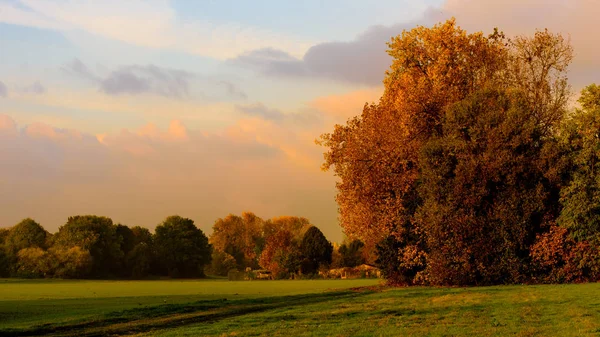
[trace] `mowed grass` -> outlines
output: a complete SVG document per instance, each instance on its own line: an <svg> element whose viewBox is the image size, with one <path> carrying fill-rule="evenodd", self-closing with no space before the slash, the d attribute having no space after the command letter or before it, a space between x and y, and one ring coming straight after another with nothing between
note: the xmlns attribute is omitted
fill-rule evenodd
<svg viewBox="0 0 600 337"><path fill-rule="evenodd" d="M90 320L100 320L107 315L112 317L117 313L124 310L152 308L158 306L164 306L191 303L200 301L246 299L269 297L274 296L316 293L345 288L366 286L377 284L380 280L313 280L291 281L248 281L232 282L225 280L210 280L120 281L54 280L28 280L0 279L0 337L4 328L29 328L36 325L51 324L55 325Z"/></svg>
<svg viewBox="0 0 600 337"><path fill-rule="evenodd" d="M600 336L600 284L478 287L470 288L388 288L376 285L378 280L325 280L321 281L264 281L242 282L214 281L71 281L0 282L0 336L46 334L72 336L129 335L148 336L466 336Z"/></svg>

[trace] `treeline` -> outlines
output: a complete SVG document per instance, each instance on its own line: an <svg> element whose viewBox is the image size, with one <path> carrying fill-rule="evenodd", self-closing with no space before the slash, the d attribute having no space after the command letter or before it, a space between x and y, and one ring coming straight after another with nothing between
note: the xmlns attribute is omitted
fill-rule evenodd
<svg viewBox="0 0 600 337"><path fill-rule="evenodd" d="M210 240L213 248L212 261L207 271L211 274L225 276L230 270L263 269L270 271L273 278L288 278L294 275L314 275L329 268L346 267L353 267L376 259L370 255L374 250L364 249L364 244L358 240L345 242L340 246L334 245L328 241L321 231L310 223L308 219L300 217L285 216L264 220L249 212L244 212L241 216L230 215L215 222Z"/></svg>
<svg viewBox="0 0 600 337"><path fill-rule="evenodd" d="M285 278L295 274L313 275L320 269L343 265L354 266L365 261L362 243L357 241L344 244L337 249L326 239L322 232L305 218L286 216L264 221L252 213L246 212L240 216L230 215L216 221L210 239L189 219L171 215L155 228L154 234L146 228L136 226L130 228L121 224L114 224L110 218L92 215L69 217L66 223L54 234L49 233L39 224L31 219L25 219L11 228L0 229L0 277L39 278L93 278L202 277L206 274L225 276L232 269L243 271L247 268L270 270L274 278Z"/></svg>
<svg viewBox="0 0 600 337"><path fill-rule="evenodd" d="M40 278L143 278L150 275L176 277L203 277L203 267L210 262L211 247L205 234L195 226L193 221L179 216L170 216L157 226L154 234L145 228L137 226L132 228L119 224L114 224L110 218L92 215L69 217L65 225L61 226L56 234L50 234L39 224L31 219L26 219L11 228L0 229L0 275L6 277Z"/></svg>
<svg viewBox="0 0 600 337"><path fill-rule="evenodd" d="M418 27L393 38L388 47L394 62L384 78L385 92L378 103L365 105L363 113L321 137L320 143L327 148L324 168L333 170L339 178L337 198L342 226L346 233L378 245L379 264L392 284L471 285L535 282L580 282L600 280L600 86L590 85L581 92L578 109L570 107L570 87L566 74L574 53L569 43L560 35L540 30L532 36L509 39L496 29L489 37L479 33L469 34L451 20L430 28Z"/></svg>

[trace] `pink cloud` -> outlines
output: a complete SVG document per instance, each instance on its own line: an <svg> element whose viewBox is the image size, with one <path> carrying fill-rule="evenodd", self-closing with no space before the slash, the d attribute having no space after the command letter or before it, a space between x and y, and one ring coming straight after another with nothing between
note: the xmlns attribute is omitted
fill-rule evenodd
<svg viewBox="0 0 600 337"><path fill-rule="evenodd" d="M15 121L9 116L8 115L0 114L0 134L10 135L12 136L16 135L17 131L17 125Z"/></svg>
<svg viewBox="0 0 600 337"><path fill-rule="evenodd" d="M306 152L294 135L289 137L268 122L257 120L247 124L240 123L237 137L234 132L208 133L188 129L182 122L175 120L166 127L147 125L135 130L127 130L95 136L73 130L65 130L38 123L25 126L13 137L0 143L0 202L3 206L0 215L0 223L10 225L25 217L34 217L51 231L55 231L70 215L91 213L111 216L116 221L132 225L142 225L152 228L166 216L172 214L180 214L194 218L203 229L209 231L214 220L231 212L238 213L249 209L266 218L284 214L305 216L322 227L326 234L339 238L340 230L337 225L333 177L300 165ZM16 130L16 124L10 117L0 116L1 130Z"/></svg>

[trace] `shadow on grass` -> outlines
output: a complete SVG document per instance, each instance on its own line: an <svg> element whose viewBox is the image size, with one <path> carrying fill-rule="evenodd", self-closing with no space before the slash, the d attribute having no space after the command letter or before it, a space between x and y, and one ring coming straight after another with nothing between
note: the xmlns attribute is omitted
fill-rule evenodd
<svg viewBox="0 0 600 337"><path fill-rule="evenodd" d="M333 292L249 299L231 300L224 299L199 301L191 303L179 304L169 304L111 312L93 320L88 320L56 324L45 324L23 329L0 329L0 336L36 336L47 335L70 336L99 336L132 334L204 322L215 322L223 319L272 310L321 303L336 300L354 298L374 293L370 290L364 291L337 291ZM290 315L289 320L295 319Z"/></svg>

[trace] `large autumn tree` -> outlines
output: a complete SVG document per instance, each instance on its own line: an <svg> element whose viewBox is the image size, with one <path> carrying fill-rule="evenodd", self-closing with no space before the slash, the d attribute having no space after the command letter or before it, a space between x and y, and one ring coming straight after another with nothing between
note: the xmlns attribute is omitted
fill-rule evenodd
<svg viewBox="0 0 600 337"><path fill-rule="evenodd" d="M556 146L556 142L544 140L542 125L522 92L509 93L496 90L485 90L472 95L448 109L444 122L442 134L428 142L421 152L421 183L418 191L423 201L416 213L416 223L423 231L428 255L426 273L429 282L437 284L486 284L522 282L528 271L529 250L544 221L552 217L552 207L556 200L553 196L553 182L546 174L549 164L554 162L556 151L546 148Z"/></svg>
<svg viewBox="0 0 600 337"><path fill-rule="evenodd" d="M488 39L482 33L468 34L451 20L432 28L418 27L392 39L389 52L394 60L384 79L385 91L378 104L366 104L361 115L349 120L346 125L336 125L333 133L321 135L320 144L328 148L323 169L332 169L339 178L337 201L339 205L341 225L349 236L361 238L364 242L379 241L391 233L399 238L408 237L414 229L410 223L419 200L415 192L419 176L419 151L425 141L442 130L441 121L447 106L463 99L476 90L495 80L493 75L502 67L507 58L503 41L499 33Z"/></svg>
<svg viewBox="0 0 600 337"><path fill-rule="evenodd" d="M547 149L564 114L569 92L565 74L572 57L571 47L561 36L540 30L532 38L520 37L508 41L498 30L488 36L463 31L453 19L430 28L418 27L393 38L389 45L393 62L384 79L385 90L378 104L366 104L361 115L349 120L346 125L336 125L334 131L321 137L320 144L327 147L323 169L332 169L339 178L337 201L339 205L341 224L347 234L369 242L384 242L385 250L393 249L385 260L398 265L390 270L390 274L400 275L403 283L428 282L439 284L454 284L480 282L503 282L498 275L510 269L510 263L526 260L527 251L544 216L556 216L557 210L556 169L547 165L552 162L553 148ZM507 254L502 267L489 271L495 259L477 258L468 240L490 231L478 227L486 218L500 221L500 227L485 223L494 234L515 242L493 249ZM541 193L520 209L510 203L519 200L520 187L530 194ZM448 272L447 276L428 278L434 270ZM501 148L507 152L498 159L494 151ZM453 268L456 275L471 274L463 279L450 276ZM524 229L518 226L527 220L535 220ZM468 138L478 134L483 144ZM486 201L488 206L478 209L475 204ZM515 169L521 170L513 174L498 171ZM517 280L512 270L507 282ZM516 163L513 154L527 162ZM438 255L443 248L453 248ZM474 227L482 234L471 233ZM486 127L491 122L491 135ZM515 211L515 219L507 219ZM520 186L529 179L530 185ZM492 172L487 176L479 177L486 172Z"/></svg>

